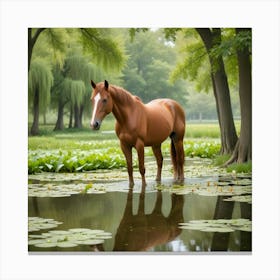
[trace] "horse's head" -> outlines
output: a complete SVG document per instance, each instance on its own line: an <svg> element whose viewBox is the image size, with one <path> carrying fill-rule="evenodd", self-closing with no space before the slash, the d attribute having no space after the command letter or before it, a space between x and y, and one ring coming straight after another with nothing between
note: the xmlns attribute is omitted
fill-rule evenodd
<svg viewBox="0 0 280 280"><path fill-rule="evenodd" d="M105 80L103 84L103 82L96 84L91 80L91 84L93 89L92 93L92 97L91 97L93 109L92 118L90 124L90 125L94 130L98 130L100 128L102 120L104 119L106 115L110 113L112 110L113 105L112 103L112 99L109 92L109 83Z"/></svg>

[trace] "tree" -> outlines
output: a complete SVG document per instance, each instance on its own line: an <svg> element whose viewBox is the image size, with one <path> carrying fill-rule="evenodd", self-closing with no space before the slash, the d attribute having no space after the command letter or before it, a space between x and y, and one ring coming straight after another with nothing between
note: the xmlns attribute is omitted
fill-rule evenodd
<svg viewBox="0 0 280 280"><path fill-rule="evenodd" d="M214 28L212 31L208 28L196 28L196 29L202 40L204 44L208 54L211 67L211 78L213 86L213 90L216 101L218 119L219 121L221 136L221 154L229 154L233 152L235 145L237 141L237 136L233 118L232 110L231 106L230 93L226 74L222 55L215 57L211 56L211 50L221 43L221 28Z"/></svg>
<svg viewBox="0 0 280 280"><path fill-rule="evenodd" d="M49 66L45 60L38 58L31 62L30 66L29 77L28 89L30 100L33 100L33 123L30 131L31 135L37 135L39 131L39 108L44 108L49 105L50 99L50 95L51 87L53 83L53 76L51 71L51 67Z"/></svg>
<svg viewBox="0 0 280 280"><path fill-rule="evenodd" d="M124 65L126 58L122 46L112 35L109 29L98 29L88 28L70 29L42 28L34 29L30 28L28 31L28 69L30 73L32 62L35 56L45 57L52 62L55 75L54 91L53 95L58 107L58 116L55 129L59 129L63 128L63 122L64 106L70 101L72 96L75 103L72 107L75 113L75 127L81 127L82 123L81 121L84 110L84 105L83 103L86 99L86 94L89 95L91 90L89 84L90 79L98 77L95 74L93 77L93 67L96 71L96 65L109 71L119 71ZM84 55L83 60L87 60L80 74L83 77L76 80L72 79L74 83L63 82L63 74L59 73L59 67L63 73L64 62L64 58L73 42L79 45ZM64 96L61 96L66 93L65 87L69 89L69 85L72 90L72 94L68 93ZM40 101L33 100L34 107ZM39 116L39 108L33 110ZM31 134L38 133L38 129L34 129ZM77 72L81 70L79 67L76 67ZM34 97L39 98L35 93ZM36 127L39 125L37 121ZM72 67L72 73L74 71ZM74 95L73 91L76 91Z"/></svg>
<svg viewBox="0 0 280 280"><path fill-rule="evenodd" d="M221 154L228 154L233 152L237 140L237 136L233 118L230 96L230 92L224 64L223 57L220 53L214 56L213 53L213 49L217 48L222 43L221 28L197 28L195 29L200 38L203 43L203 46L199 41L195 40L196 34L191 30L170 29L169 28L165 30L165 34L174 40L176 37L178 31L182 31L184 35L186 35L188 40L184 49L184 53L187 53L185 59L177 65L176 69L173 73L172 78L175 79L179 77L189 78L192 80L197 79L197 83L200 83L198 90L204 89L208 91L211 82L216 104L217 115L219 120L221 143ZM190 41L190 35L195 39ZM205 61L205 57L208 57L208 62ZM210 67L207 67L208 63Z"/></svg>
<svg viewBox="0 0 280 280"><path fill-rule="evenodd" d="M134 30L132 43L128 38L126 38L129 57L127 65L123 72L124 76L124 87L126 88L134 94L139 96L144 102L148 102L153 99L165 97L175 99L184 106L186 102L185 98L187 93L186 88L185 81L181 80L171 83L169 79L169 74L175 64L176 58L176 52L173 45L169 44L165 39L162 30L152 31L145 29L137 29L139 30L130 29L130 34L132 30Z"/></svg>
<svg viewBox="0 0 280 280"><path fill-rule="evenodd" d="M34 34L32 34L32 28L28 28L28 72L30 69L30 67L32 55L33 49L37 40L39 36L46 28L39 28L36 30Z"/></svg>
<svg viewBox="0 0 280 280"><path fill-rule="evenodd" d="M65 46L66 32L62 29L58 29L40 28L36 29L28 28L28 61L29 83L29 100L33 100L33 121L30 133L32 135L37 135L39 132L39 112L43 113L45 116L50 100L50 92L53 81L52 66L55 65L61 64L63 60L63 54ZM40 34L40 40L38 39Z"/></svg>
<svg viewBox="0 0 280 280"><path fill-rule="evenodd" d="M240 136L230 159L226 163L226 165L236 161L240 163L252 160L252 88L251 65L251 29L245 28L236 28L236 35L234 45L237 52L238 65L239 73L239 96L240 100L241 122L241 127Z"/></svg>

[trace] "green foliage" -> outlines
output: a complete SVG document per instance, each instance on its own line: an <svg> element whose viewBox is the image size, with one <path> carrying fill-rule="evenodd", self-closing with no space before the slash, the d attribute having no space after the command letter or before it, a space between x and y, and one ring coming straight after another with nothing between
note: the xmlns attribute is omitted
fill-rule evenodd
<svg viewBox="0 0 280 280"><path fill-rule="evenodd" d="M251 30L247 30L241 31L237 34L235 34L235 30L233 29L224 29L223 32L223 39L221 43L217 45L211 50L210 55L214 58L216 58L220 56L227 57L231 56L236 54L236 51L241 50L245 49L243 48L247 48L251 51L251 47L252 35Z"/></svg>
<svg viewBox="0 0 280 280"><path fill-rule="evenodd" d="M202 92L208 92L212 90L211 71L208 55L201 39L198 35L195 29L171 29L171 33L175 33L170 37L176 38L176 47L180 53L180 58L177 63L170 76L170 81L175 81L180 78L188 80L195 91ZM214 62L219 57L223 57L225 67L231 92L237 92L238 90L236 85L238 80L238 72L236 51L246 46L248 46L251 50L251 34L250 30L243 31L236 35L234 28L221 28L221 41L216 43L214 47L211 49L210 54ZM168 33L170 29L163 29ZM215 67L219 67L219 65L215 65Z"/></svg>
<svg viewBox="0 0 280 280"><path fill-rule="evenodd" d="M245 173L251 173L252 171L252 161L248 161L250 162L242 163L234 163L230 165L226 168L227 172Z"/></svg>
<svg viewBox="0 0 280 280"><path fill-rule="evenodd" d="M53 84L53 77L51 69L51 67L45 59L40 58L36 58L32 60L29 73L28 80L28 85L29 101L33 101L32 100L36 91L38 91L39 95L39 105L41 109L43 109L47 108L47 107L50 102L50 94L51 88Z"/></svg>
<svg viewBox="0 0 280 280"><path fill-rule="evenodd" d="M81 105L82 103L85 92L85 85L83 81L79 80L72 80L71 83L70 90L70 94L72 102L75 104Z"/></svg>
<svg viewBox="0 0 280 280"><path fill-rule="evenodd" d="M81 34L80 41L82 44L83 48L86 52L90 54L95 62L103 67L106 71L110 71L114 70L118 72L121 70L125 63L126 59L121 43L111 37L110 29L92 28L81 28Z"/></svg>
<svg viewBox="0 0 280 280"><path fill-rule="evenodd" d="M75 151L67 150L42 151L38 150L34 152L29 152L28 167L28 173L31 174L41 172L77 172L93 170L100 169L108 169L124 167L126 166L125 159L120 153L119 149L114 148L110 148L101 151L95 150L88 151L74 150Z"/></svg>
<svg viewBox="0 0 280 280"><path fill-rule="evenodd" d="M194 32L191 32L185 29L182 30L183 37L178 43L178 50L181 54L181 58L172 72L170 76L171 81L175 81L181 78L186 79L194 84L195 90L201 92L208 92L212 86L210 76L210 65L206 50L201 40L197 36Z"/></svg>
<svg viewBox="0 0 280 280"><path fill-rule="evenodd" d="M242 163L233 163L226 167L226 171L230 173L252 173L252 161L248 161L250 162ZM231 155L219 155L214 158L213 163L216 166L222 166L229 160L230 156Z"/></svg>
<svg viewBox="0 0 280 280"><path fill-rule="evenodd" d="M213 164L216 166L222 166L230 157L230 155L226 154L222 155L220 155L216 156L213 160Z"/></svg>
<svg viewBox="0 0 280 280"><path fill-rule="evenodd" d="M51 139L48 137L43 138L39 137L34 137L29 140L28 170L29 174L41 172L77 172L94 170L99 169L109 169L126 167L126 164L124 156L119 146L119 141L115 140L83 142L71 140L63 140ZM196 140L185 140L184 145L185 155L191 157L212 158L217 155L220 149L220 144L215 140L206 140L202 141ZM163 154L169 157L170 141L166 141L162 146ZM145 154L152 156L153 154L151 148L147 149ZM134 165L137 165L137 158L135 153L134 160Z"/></svg>
<svg viewBox="0 0 280 280"><path fill-rule="evenodd" d="M185 155L191 157L211 158L215 157L219 152L221 147L219 142L215 141L207 141L203 140L201 141L195 140L197 141L187 140L189 141L184 141L184 147Z"/></svg>
<svg viewBox="0 0 280 280"><path fill-rule="evenodd" d="M169 74L176 61L176 52L173 45L169 44L170 42L165 39L162 30L140 32L134 29L129 31L134 33L134 37L132 43L127 43L127 48L129 56L127 67L123 70L124 78L124 84L123 86L134 94L139 96L145 103L153 99L167 97L175 99L184 105L185 103L185 97L187 93L186 89L186 85L182 80L172 84L169 80ZM125 39L130 42L129 38Z"/></svg>

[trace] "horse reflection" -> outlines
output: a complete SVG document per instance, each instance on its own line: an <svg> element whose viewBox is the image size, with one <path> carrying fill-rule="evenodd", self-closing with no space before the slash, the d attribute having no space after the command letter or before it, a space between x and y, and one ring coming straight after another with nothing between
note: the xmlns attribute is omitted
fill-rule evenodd
<svg viewBox="0 0 280 280"><path fill-rule="evenodd" d="M165 217L162 212L162 195L161 191L158 191L155 205L151 214L145 214L145 190L143 187L140 196L139 206L137 214L133 216L133 190L130 189L127 197L127 201L123 217L118 228L115 239L115 243L113 251L146 251L158 245L164 244L173 240L181 233L181 229L178 228L178 223L183 222L183 215L184 197L179 195L172 194L172 205L168 217Z"/></svg>

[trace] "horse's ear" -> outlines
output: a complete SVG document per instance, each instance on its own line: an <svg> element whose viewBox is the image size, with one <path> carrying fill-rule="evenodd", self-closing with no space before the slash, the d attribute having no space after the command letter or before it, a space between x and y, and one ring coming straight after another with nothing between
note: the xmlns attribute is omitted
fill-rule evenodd
<svg viewBox="0 0 280 280"><path fill-rule="evenodd" d="M107 80L105 80L104 83L105 89L108 90L109 84Z"/></svg>
<svg viewBox="0 0 280 280"><path fill-rule="evenodd" d="M91 84L92 88L94 88L95 90L96 85L91 79Z"/></svg>

